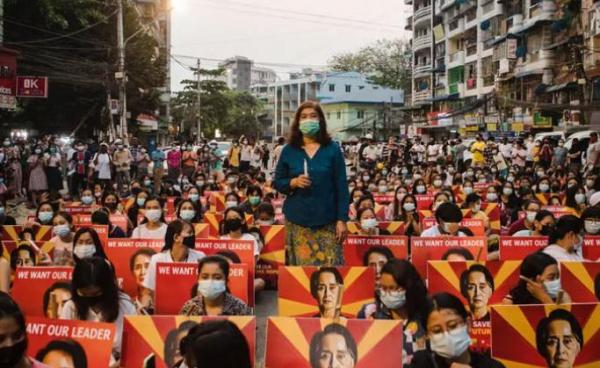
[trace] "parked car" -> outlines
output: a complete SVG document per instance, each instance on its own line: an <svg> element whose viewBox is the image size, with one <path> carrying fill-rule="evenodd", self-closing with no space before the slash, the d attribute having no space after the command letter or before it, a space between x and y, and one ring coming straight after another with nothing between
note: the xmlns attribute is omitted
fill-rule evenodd
<svg viewBox="0 0 600 368"><path fill-rule="evenodd" d="M589 138L591 133L594 132L598 133L597 131L591 130L584 130L586 131L581 131L571 134L568 138L565 143L565 148L569 149L568 150L572 147L573 139L576 138L581 142L583 142L583 146L581 147L587 147L589 143Z"/></svg>

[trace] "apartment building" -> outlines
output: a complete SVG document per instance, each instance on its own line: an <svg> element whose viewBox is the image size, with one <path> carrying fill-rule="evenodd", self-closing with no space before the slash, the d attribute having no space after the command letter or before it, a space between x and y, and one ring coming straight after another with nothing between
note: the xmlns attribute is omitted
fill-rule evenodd
<svg viewBox="0 0 600 368"><path fill-rule="evenodd" d="M230 89L241 91L250 91L252 86L261 84L263 85L273 83L277 80L277 75L275 71L271 69L255 66L253 61L251 59L241 56L237 56L226 59L218 65L226 71L222 78L216 78L225 82Z"/></svg>

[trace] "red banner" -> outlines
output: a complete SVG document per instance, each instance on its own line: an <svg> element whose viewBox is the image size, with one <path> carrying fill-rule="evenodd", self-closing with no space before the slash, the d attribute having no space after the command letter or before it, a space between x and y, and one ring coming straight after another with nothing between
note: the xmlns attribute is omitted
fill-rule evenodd
<svg viewBox="0 0 600 368"><path fill-rule="evenodd" d="M120 227L126 234L128 229L128 220L126 216L119 214L109 215L110 222L111 224ZM81 226L92 223L91 219L91 215L87 214L80 214L73 217L73 224L77 226Z"/></svg>
<svg viewBox="0 0 600 368"><path fill-rule="evenodd" d="M464 248L471 252L475 260L485 260L487 255L487 245L485 237L456 237L442 236L438 237L411 237L412 262L424 279L427 271L427 260L441 260L443 255L450 249L455 248Z"/></svg>
<svg viewBox="0 0 600 368"><path fill-rule="evenodd" d="M461 221L460 226L471 230L475 236L485 236L485 227L483 221L480 219L469 218L465 218ZM423 229L427 229L434 226L437 226L438 224L435 218L423 218L422 223Z"/></svg>
<svg viewBox="0 0 600 368"><path fill-rule="evenodd" d="M245 337L248 343L252 362L254 362L256 321L254 317L247 316L229 317L197 317L175 316L125 316L121 363L121 367L144 367L171 368L182 359L179 350L179 344L182 339L194 325L203 321L227 319L237 325Z"/></svg>
<svg viewBox="0 0 600 368"><path fill-rule="evenodd" d="M185 302L191 299L196 295L196 291L198 279L198 265L186 263L157 263L155 299L155 313L163 315L174 315L178 314ZM228 286L231 294L248 303L248 266L245 264L231 264L230 267ZM177 285L176 289L172 285Z"/></svg>
<svg viewBox="0 0 600 368"><path fill-rule="evenodd" d="M344 252L345 264L348 266L368 266L363 263L363 257L371 247L385 247L391 250L395 257L399 259L408 259L408 237L404 236L369 236L349 235L344 244Z"/></svg>
<svg viewBox="0 0 600 368"><path fill-rule="evenodd" d="M491 323L489 309L492 304L500 304L502 300L519 281L519 273L520 261L487 262L480 263L466 262L429 261L427 267L428 293L448 292L460 298L471 313L471 329L470 334L472 341L472 349L485 352L490 350Z"/></svg>
<svg viewBox="0 0 600 368"><path fill-rule="evenodd" d="M267 289L273 290L277 290L278 271L278 267L285 265L285 245L286 239L285 226L281 225L272 225L270 226L261 226L260 229L265 241L264 245L261 252L260 257L256 266L256 276L265 280Z"/></svg>
<svg viewBox="0 0 600 368"><path fill-rule="evenodd" d="M600 304L575 304L573 305L525 305L521 306L513 305L496 305L492 307L492 356L508 367L595 367L600 366L600 337L598 319L600 312ZM539 338L542 343L538 351L537 342Z"/></svg>
<svg viewBox="0 0 600 368"><path fill-rule="evenodd" d="M58 320L32 316L27 316L27 328L28 346L27 355L35 358L51 367L65 367L65 361L80 362L85 363L74 367L105 368L109 366L115 332L115 325L111 323L92 322L76 320ZM65 345L69 350L65 352Z"/></svg>
<svg viewBox="0 0 600 368"><path fill-rule="evenodd" d="M591 303L600 301L600 263L596 262L560 262L561 269L560 274L562 288L568 293L573 303Z"/></svg>
<svg viewBox="0 0 600 368"><path fill-rule="evenodd" d="M432 204L434 200L434 195L430 195L429 194L425 195L417 195L415 196L417 203L417 210L430 210Z"/></svg>
<svg viewBox="0 0 600 368"><path fill-rule="evenodd" d="M596 235L597 236L587 235L584 238L584 242L582 252L585 259L593 261L600 261L600 236Z"/></svg>
<svg viewBox="0 0 600 368"><path fill-rule="evenodd" d="M389 204L394 201L395 196L393 192L389 193L377 193L373 194L374 199L376 203L380 204L385 205Z"/></svg>
<svg viewBox="0 0 600 368"><path fill-rule="evenodd" d="M392 235L404 235L405 231L405 223L400 221L394 221L390 222L384 221L380 221L378 224L379 229L384 229L388 231ZM349 233L354 234L359 232L359 224L356 222L348 222L347 225Z"/></svg>
<svg viewBox="0 0 600 368"><path fill-rule="evenodd" d="M501 236L499 242L499 254L501 260L523 260L528 255L542 249L548 245L548 237L542 236L528 236L523 237L505 236Z"/></svg>
<svg viewBox="0 0 600 368"><path fill-rule="evenodd" d="M332 334L335 339L335 346L342 350L350 352L345 357L344 367L362 367L397 368L402 366L402 348L403 332L401 322L390 320L344 320L336 321L325 319L309 318L269 317L267 328L266 368L311 368L310 351L318 351L325 350L323 337ZM349 346L356 346L355 350ZM330 353L335 356L335 351ZM328 362L325 366L330 367Z"/></svg>
<svg viewBox="0 0 600 368"><path fill-rule="evenodd" d="M42 98L48 98L48 77L22 76L17 76L17 97Z"/></svg>
<svg viewBox="0 0 600 368"><path fill-rule="evenodd" d="M26 316L47 316L47 311L43 308L45 295L49 296L49 288L56 283L65 282L71 282L72 274L72 267L41 267L18 267L16 271L11 291L11 295L19 305Z"/></svg>

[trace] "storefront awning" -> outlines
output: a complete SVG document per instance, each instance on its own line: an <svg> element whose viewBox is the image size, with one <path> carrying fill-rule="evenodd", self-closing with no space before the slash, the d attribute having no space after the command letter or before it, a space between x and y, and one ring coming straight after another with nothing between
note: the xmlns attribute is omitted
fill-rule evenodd
<svg viewBox="0 0 600 368"><path fill-rule="evenodd" d="M155 117L151 115L145 114L139 114L136 119L136 120L139 124L140 130L145 131L154 131L158 130L158 119Z"/></svg>
<svg viewBox="0 0 600 368"><path fill-rule="evenodd" d="M531 70L515 73L514 77L516 78L520 78L533 75L541 75L543 74L543 70L539 69L540 70Z"/></svg>
<svg viewBox="0 0 600 368"><path fill-rule="evenodd" d="M433 102L437 102L451 100L455 100L459 99L459 93L453 93L455 94L444 95L438 96L428 99L428 101Z"/></svg>
<svg viewBox="0 0 600 368"><path fill-rule="evenodd" d="M577 83L575 82L567 82L569 83L565 83L551 86L546 89L546 92L554 92L559 91L565 89L571 88L575 88L577 85Z"/></svg>

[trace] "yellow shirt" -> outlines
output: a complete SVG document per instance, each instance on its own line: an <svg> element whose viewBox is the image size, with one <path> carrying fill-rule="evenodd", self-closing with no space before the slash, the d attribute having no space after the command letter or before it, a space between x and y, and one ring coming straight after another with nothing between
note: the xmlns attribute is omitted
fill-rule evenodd
<svg viewBox="0 0 600 368"><path fill-rule="evenodd" d="M471 147L471 151L473 154L472 162L475 163L482 163L485 161L483 153L486 147L486 143L483 141L477 141L473 143Z"/></svg>

